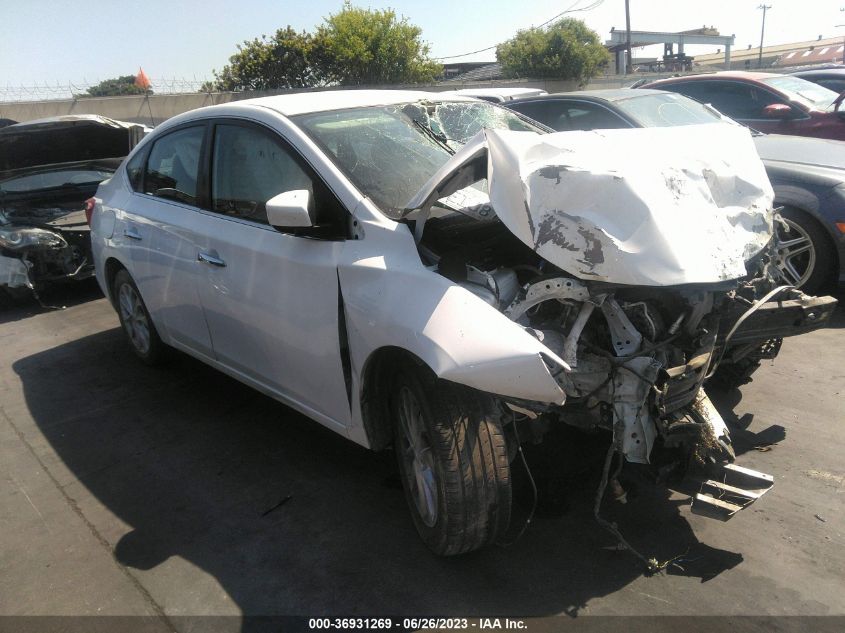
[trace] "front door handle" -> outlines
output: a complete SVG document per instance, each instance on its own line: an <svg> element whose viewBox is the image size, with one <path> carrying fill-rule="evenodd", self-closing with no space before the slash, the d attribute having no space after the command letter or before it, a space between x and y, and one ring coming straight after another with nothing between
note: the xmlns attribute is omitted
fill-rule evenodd
<svg viewBox="0 0 845 633"><path fill-rule="evenodd" d="M141 235L137 231L134 227L130 227L124 229L123 233L124 237L137 241L141 241L142 239Z"/></svg>
<svg viewBox="0 0 845 633"><path fill-rule="evenodd" d="M225 267L226 265L225 261L216 256L206 252L199 252L197 257L198 261L206 263L214 266L221 267Z"/></svg>

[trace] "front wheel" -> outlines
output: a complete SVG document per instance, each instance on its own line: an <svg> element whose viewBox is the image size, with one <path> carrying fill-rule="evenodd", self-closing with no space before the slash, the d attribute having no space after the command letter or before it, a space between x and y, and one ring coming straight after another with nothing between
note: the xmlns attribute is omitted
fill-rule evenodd
<svg viewBox="0 0 845 633"><path fill-rule="evenodd" d="M495 542L504 535L510 520L512 490L506 441L493 399L486 394L437 378L427 369L410 366L401 370L395 381L391 408L394 419L394 444L406 499L418 533L429 548L438 555L454 555L476 550Z"/></svg>

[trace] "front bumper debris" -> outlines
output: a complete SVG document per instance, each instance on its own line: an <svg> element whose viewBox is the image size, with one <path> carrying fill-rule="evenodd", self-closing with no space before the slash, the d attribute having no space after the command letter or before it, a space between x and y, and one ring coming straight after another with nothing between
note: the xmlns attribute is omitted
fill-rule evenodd
<svg viewBox="0 0 845 633"><path fill-rule="evenodd" d="M795 336L807 333L827 326L834 312L838 302L835 298L828 296L808 296L797 292L799 298L782 300L771 300L761 306L743 322L730 339L730 345L760 343L773 338ZM723 321L727 323L736 322L746 309L740 304L736 304L733 308L722 315ZM716 345L724 344L726 334L721 332Z"/></svg>
<svg viewBox="0 0 845 633"><path fill-rule="evenodd" d="M746 508L772 488L774 481L772 476L734 464L728 463L720 466L718 472L714 473L714 477L701 482L700 490L692 499L691 511L696 514L724 521L728 520L741 510Z"/></svg>

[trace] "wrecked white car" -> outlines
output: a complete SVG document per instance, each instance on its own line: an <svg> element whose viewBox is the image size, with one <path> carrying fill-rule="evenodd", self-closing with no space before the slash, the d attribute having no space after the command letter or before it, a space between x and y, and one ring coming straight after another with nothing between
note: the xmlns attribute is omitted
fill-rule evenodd
<svg viewBox="0 0 845 633"><path fill-rule="evenodd" d="M605 429L609 443L602 486L618 492L617 474L625 463L720 468L695 497L698 510L728 517L771 486L771 477L735 466L729 432L701 386L718 367L776 355L781 338L825 326L836 304L832 298L812 298L772 282L772 191L746 130L625 130L546 134L517 115L489 103L417 92L348 91L286 95L205 108L170 119L142 141L113 178L99 186L91 224L97 279L114 304L136 356L153 364L171 345L274 397L367 448L395 450L412 519L425 543L439 555L460 554L504 539L511 520L511 465L519 454L520 439L538 441L553 424Z"/></svg>
<svg viewBox="0 0 845 633"><path fill-rule="evenodd" d="M90 251L89 230L86 220L86 200L92 196L100 182L110 177L122 160L148 129L143 126L120 122L94 115L70 115L15 124L0 129L0 290L13 294L35 291L47 283L84 279L93 275L93 264Z"/></svg>

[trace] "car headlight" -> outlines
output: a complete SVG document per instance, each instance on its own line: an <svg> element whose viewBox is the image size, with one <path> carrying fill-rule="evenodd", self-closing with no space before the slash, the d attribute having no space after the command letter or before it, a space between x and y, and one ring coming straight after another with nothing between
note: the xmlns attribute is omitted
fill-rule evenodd
<svg viewBox="0 0 845 633"><path fill-rule="evenodd" d="M31 248L53 248L57 249L66 247L67 243L62 236L56 233L43 229L31 227L18 227L10 228L0 228L0 246L12 250L23 250Z"/></svg>

